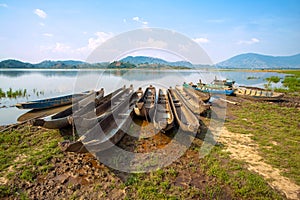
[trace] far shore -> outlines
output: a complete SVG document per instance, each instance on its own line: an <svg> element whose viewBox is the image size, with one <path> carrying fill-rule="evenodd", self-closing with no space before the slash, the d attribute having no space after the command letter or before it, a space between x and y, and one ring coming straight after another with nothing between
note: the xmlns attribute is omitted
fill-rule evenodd
<svg viewBox="0 0 300 200"><path fill-rule="evenodd" d="M9 70L13 71L16 70L32 70L36 71L40 70L59 71L70 71L89 70L135 70L133 71L146 70L164 71L171 70L187 70L206 71L230 71L249 72L272 72L285 73L293 71L300 71L300 69L251 69L231 68L219 68L215 67L207 68L180 68L180 67L155 69L156 68L142 68L136 67L138 68L58 68L60 69L54 68L0 68L0 72L2 70L4 71Z"/></svg>

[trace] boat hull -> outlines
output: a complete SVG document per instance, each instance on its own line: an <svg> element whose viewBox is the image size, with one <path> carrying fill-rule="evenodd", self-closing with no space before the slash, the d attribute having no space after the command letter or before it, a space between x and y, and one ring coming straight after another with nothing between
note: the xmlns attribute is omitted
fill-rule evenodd
<svg viewBox="0 0 300 200"><path fill-rule="evenodd" d="M277 101L281 100L284 95L283 93L279 93L270 91L267 91L263 89L254 87L240 87L236 89L234 93L236 96L253 100L264 101Z"/></svg>
<svg viewBox="0 0 300 200"><path fill-rule="evenodd" d="M32 101L23 103L19 103L15 105L17 108L22 109L46 109L61 106L71 104L78 101L82 99L87 95L88 95L93 91L90 91L86 92L78 94L69 95L58 97L40 100Z"/></svg>

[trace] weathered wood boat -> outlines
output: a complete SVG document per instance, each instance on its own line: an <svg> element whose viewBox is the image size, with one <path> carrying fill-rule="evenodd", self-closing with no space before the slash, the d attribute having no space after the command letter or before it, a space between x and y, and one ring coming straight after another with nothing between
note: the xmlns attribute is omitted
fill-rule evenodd
<svg viewBox="0 0 300 200"><path fill-rule="evenodd" d="M178 92L183 101L184 101L190 110L196 115L200 115L205 112L210 108L210 104L207 104L202 101L193 91L191 91L184 87L176 86L175 88Z"/></svg>
<svg viewBox="0 0 300 200"><path fill-rule="evenodd" d="M195 89L196 87L197 86L193 86L192 82L191 85L189 84L184 83L183 86L183 90L188 93L195 93L198 97L198 98L204 102L208 102L210 98L211 95L209 93L205 93Z"/></svg>
<svg viewBox="0 0 300 200"><path fill-rule="evenodd" d="M95 116L97 113L93 115L93 114L90 113L94 113L97 108L102 112L98 112L98 116L102 113L103 113L107 111L108 107L113 96L117 96L117 94L124 90L124 87L123 87L101 98L97 98L98 96L92 100L92 102L85 104L85 106L81 108L80 109L80 105L74 106L77 108L70 108L64 111L59 114L60 118L55 118L51 120L39 119L35 119L31 121L31 124L35 126L41 126L45 128L52 129L59 129L64 128L70 125L74 124L74 117L76 120L76 116L80 116L78 117L83 120L77 123L79 124L85 124L84 122L88 120L91 123L95 124L95 119L85 119L84 116L86 116L89 112L91 116ZM104 109L107 107L106 111ZM95 107L96 105L97 107L96 109ZM72 113L69 115L67 114Z"/></svg>
<svg viewBox="0 0 300 200"><path fill-rule="evenodd" d="M77 102L70 107L62 111L57 113L50 118L55 119L63 118L69 116L73 114L73 111L76 111L80 109L87 108L91 107L96 105L103 100L104 94L104 90L102 87L100 90L96 92L89 95L83 99Z"/></svg>
<svg viewBox="0 0 300 200"><path fill-rule="evenodd" d="M17 119L18 122L23 122L34 119L40 118L44 118L50 116L67 109L71 107L71 105L64 105L66 106L62 106L53 108L37 110L30 110L27 112L19 116Z"/></svg>
<svg viewBox="0 0 300 200"><path fill-rule="evenodd" d="M133 90L133 86L132 85L128 88L122 88L122 90L118 92L114 92L109 100L105 101L95 108L94 111L83 113L81 111L74 113L73 118L76 124L76 127L80 126L80 128L84 129L93 127L94 126L104 118L111 113L111 111L118 107L120 104L122 102L131 94Z"/></svg>
<svg viewBox="0 0 300 200"><path fill-rule="evenodd" d="M137 93L133 91L127 94L129 95L116 107L107 115L99 122L93 127L88 130L84 135L80 137L78 141L82 143L90 153L95 154L100 151L106 150L116 144L122 138L129 128L132 121L133 113L133 108L138 99Z"/></svg>
<svg viewBox="0 0 300 200"><path fill-rule="evenodd" d="M235 82L236 81L228 80L219 80L215 79L211 84L207 84L203 83L202 82L200 78L199 83L195 84L197 85L190 84L195 89L202 92L212 94L222 94L229 95L227 96L233 95L234 91L233 89L233 85ZM184 83L183 86L187 86L188 84Z"/></svg>
<svg viewBox="0 0 300 200"><path fill-rule="evenodd" d="M175 88L179 95L180 100L184 102L187 106L195 115L199 115L207 111L210 107L210 105L205 103L200 99L199 99L197 95L191 91L187 90L184 90L184 87L176 86Z"/></svg>
<svg viewBox="0 0 300 200"><path fill-rule="evenodd" d="M142 98L144 93L143 92L142 88L140 86L136 92L139 99L141 99Z"/></svg>
<svg viewBox="0 0 300 200"><path fill-rule="evenodd" d="M61 106L71 104L80 100L84 98L88 95L89 95L94 91L87 91L81 93L68 95L57 97L46 99L32 101L21 103L16 104L15 106L20 109L46 109Z"/></svg>
<svg viewBox="0 0 300 200"><path fill-rule="evenodd" d="M237 96L245 98L258 100L265 101L277 101L281 99L284 95L285 94L271 91L269 91L259 88L255 87L244 86L241 86L237 88L236 87L234 94Z"/></svg>
<svg viewBox="0 0 300 200"><path fill-rule="evenodd" d="M180 101L180 97L178 93L175 89L171 88L167 90L170 92L168 93L169 95L170 102L176 121L179 126L180 129L186 132L190 132L195 133L197 132L200 126L198 119L193 113L186 105L184 102Z"/></svg>
<svg viewBox="0 0 300 200"><path fill-rule="evenodd" d="M216 94L224 94L228 96L233 95L234 91L233 89L227 86L223 86L211 84L198 84L196 88L195 86L195 89L205 93Z"/></svg>
<svg viewBox="0 0 300 200"><path fill-rule="evenodd" d="M169 98L168 91L164 89L159 89L158 95L158 99L155 105L155 108L153 120L154 127L158 130L162 131L163 132L170 130L173 127L174 123L174 117L173 112L171 106L169 102Z"/></svg>
<svg viewBox="0 0 300 200"><path fill-rule="evenodd" d="M235 82L234 80L227 79L223 80L217 79L215 76L215 78L212 82L212 84L216 85L220 85L224 86L233 87L233 86ZM201 82L201 80L198 81Z"/></svg>
<svg viewBox="0 0 300 200"><path fill-rule="evenodd" d="M145 91L143 96L139 100L134 108L134 111L137 116L145 117L147 121L151 121L153 118L155 101L156 99L156 88L151 85L148 87L147 87Z"/></svg>

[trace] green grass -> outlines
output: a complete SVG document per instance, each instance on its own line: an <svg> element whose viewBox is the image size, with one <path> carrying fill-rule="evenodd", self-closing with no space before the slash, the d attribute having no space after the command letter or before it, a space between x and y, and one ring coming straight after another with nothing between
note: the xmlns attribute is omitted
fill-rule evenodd
<svg viewBox="0 0 300 200"><path fill-rule="evenodd" d="M244 163L240 161L236 160L230 159L229 154L223 151L222 147L215 147L209 155L204 158L204 162L202 162L202 167L205 171L205 173L216 178L219 184L222 185L224 184L229 186L232 190L232 194L234 198L239 199L282 199L281 195L272 189L262 177L255 173L251 172L247 170Z"/></svg>
<svg viewBox="0 0 300 200"><path fill-rule="evenodd" d="M259 146L259 151L266 162L277 168L281 169L283 171L283 175L295 181L300 186L300 138L299 125L300 113L298 109L296 108L281 107L275 104L270 104L261 102L263 103L249 103L245 104L241 107L237 107L231 111L236 117L235 119L227 120L226 125L230 131L243 134L253 134L252 138Z"/></svg>
<svg viewBox="0 0 300 200"><path fill-rule="evenodd" d="M269 82L278 83L280 81L280 77L276 76L272 76L268 78L265 79Z"/></svg>
<svg viewBox="0 0 300 200"><path fill-rule="evenodd" d="M63 155L57 145L62 139L58 131L54 130L47 130L47 131L35 128L34 129L28 126L25 126L21 128L16 130L2 132L0 135L0 176L5 178L9 180L14 180L15 178L19 178L24 181L28 181L30 182L34 181L38 175L43 174L49 171L53 167L49 162L52 157L58 157ZM0 195L1 197L10 195L14 195L18 188L13 188L13 184L9 186L1 186L0 191ZM25 193L22 198L26 197Z"/></svg>
<svg viewBox="0 0 300 200"><path fill-rule="evenodd" d="M226 198L241 199L284 199L277 191L273 190L263 178L257 174L247 170L245 163L240 161L231 159L228 153L224 152L222 147L219 146L214 148L207 156L201 159L198 157L190 157L183 166L178 166L173 164L163 169L148 173L131 174L120 188L127 188L127 195L126 199L222 199ZM189 184L189 182L186 182L186 187L176 185L177 179L180 173L183 174L187 173L186 176L191 176L192 179L199 174L203 175L194 180L200 183L205 180L208 182L197 186ZM192 156L195 152L199 152L199 148L191 148L187 153ZM207 177L206 179L202 179L202 177Z"/></svg>
<svg viewBox="0 0 300 200"><path fill-rule="evenodd" d="M290 74L294 75L298 77L300 77L300 70L282 70L277 72L281 73Z"/></svg>
<svg viewBox="0 0 300 200"><path fill-rule="evenodd" d="M285 88L276 88L275 91L282 92L294 92L292 93L298 92L299 95L300 89L300 70L283 70L278 72L280 73L291 74L286 76L285 75L284 81L283 79L282 83Z"/></svg>

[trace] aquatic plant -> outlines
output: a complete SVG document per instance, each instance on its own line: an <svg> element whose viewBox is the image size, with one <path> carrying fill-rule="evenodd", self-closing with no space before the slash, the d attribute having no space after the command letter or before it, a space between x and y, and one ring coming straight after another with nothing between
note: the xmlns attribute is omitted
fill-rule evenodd
<svg viewBox="0 0 300 200"><path fill-rule="evenodd" d="M281 78L277 76L272 76L268 78L265 79L269 82L272 83L278 83L279 82Z"/></svg>
<svg viewBox="0 0 300 200"><path fill-rule="evenodd" d="M260 79L259 77L252 76L248 76L250 77L247 77L247 80Z"/></svg>
<svg viewBox="0 0 300 200"><path fill-rule="evenodd" d="M27 89L20 89L14 90L11 88L10 88L6 91L4 91L1 87L0 90L0 98L11 98L26 97L26 98L32 95L28 94ZM35 92L34 93L37 97L41 95L44 95L44 91L38 91L37 89L33 89Z"/></svg>
<svg viewBox="0 0 300 200"><path fill-rule="evenodd" d="M6 93L1 89L3 88L0 88L0 98L5 98L6 97Z"/></svg>

